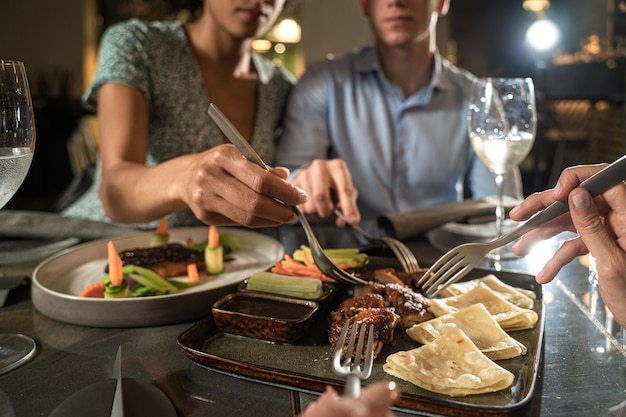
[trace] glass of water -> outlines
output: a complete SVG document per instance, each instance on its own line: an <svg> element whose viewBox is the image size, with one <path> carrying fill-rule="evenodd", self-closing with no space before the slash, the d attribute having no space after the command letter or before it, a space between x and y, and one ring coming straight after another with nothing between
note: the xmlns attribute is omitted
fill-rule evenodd
<svg viewBox="0 0 626 417"><path fill-rule="evenodd" d="M27 174L31 164L35 147L35 126L33 105L25 68L23 62L7 60L0 60L0 210L11 199L21 185ZM32 338L19 334L0 334L0 374L7 372L32 358L36 351L36 343Z"/></svg>

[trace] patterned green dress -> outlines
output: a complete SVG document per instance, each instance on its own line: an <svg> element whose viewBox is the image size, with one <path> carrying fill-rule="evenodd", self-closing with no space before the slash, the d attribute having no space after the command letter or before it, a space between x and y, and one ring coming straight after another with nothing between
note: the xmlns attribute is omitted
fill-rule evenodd
<svg viewBox="0 0 626 417"><path fill-rule="evenodd" d="M185 32L180 22L145 22L135 18L112 26L106 31L101 42L96 73L93 82L82 98L87 110L95 111L97 103L97 91L102 84L112 82L125 84L137 88L145 95L149 106L149 139L146 164L153 165L184 154L199 152L221 144L222 140L219 130L207 114L209 102L203 86L203 82ZM251 143L265 161L274 161L275 143L289 92L296 79L284 69L274 66L267 60L253 53L252 59L259 77L254 131ZM98 193L101 177L97 168L92 185L76 202L63 212L64 215L102 221L110 221L105 215ZM187 226L200 224L189 209L168 216L169 226ZM143 226L152 227L153 223Z"/></svg>

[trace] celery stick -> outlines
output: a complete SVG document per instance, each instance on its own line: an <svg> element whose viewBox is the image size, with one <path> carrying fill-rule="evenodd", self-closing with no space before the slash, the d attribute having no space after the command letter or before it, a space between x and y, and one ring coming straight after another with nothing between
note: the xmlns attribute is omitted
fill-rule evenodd
<svg viewBox="0 0 626 417"><path fill-rule="evenodd" d="M367 259L367 254L359 252L358 248L338 248L336 249L324 249L324 251L329 258L336 264L347 264L353 267L361 266ZM292 256L296 261L304 262L305 252L308 259L312 259L312 255L308 246L302 245L299 249L295 250Z"/></svg>
<svg viewBox="0 0 626 417"><path fill-rule="evenodd" d="M322 282L316 278L296 277L290 276L264 271L256 271L249 279L247 285L247 289L252 290L291 296L300 298L313 299L320 298L323 294Z"/></svg>
<svg viewBox="0 0 626 417"><path fill-rule="evenodd" d="M224 247L227 252L235 251L240 248L241 244L237 236L232 234L226 233L219 236L219 245Z"/></svg>
<svg viewBox="0 0 626 417"><path fill-rule="evenodd" d="M128 265L123 267L124 274L128 274L140 284L153 289L161 294L178 293L178 288L165 279L160 276L153 271L152 270L134 265Z"/></svg>

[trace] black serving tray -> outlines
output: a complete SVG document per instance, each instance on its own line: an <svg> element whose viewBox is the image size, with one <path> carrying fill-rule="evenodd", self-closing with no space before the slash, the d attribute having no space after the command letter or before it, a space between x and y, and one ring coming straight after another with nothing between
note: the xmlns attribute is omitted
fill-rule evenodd
<svg viewBox="0 0 626 417"><path fill-rule="evenodd" d="M293 344L282 344L223 333L216 326L210 315L179 335L178 343L184 354L193 361L213 370L263 383L281 386L305 392L322 393L328 384L341 391L343 387L343 380L336 376L332 370L329 358L332 352L328 337L328 318L320 315L307 334ZM382 368L387 356L398 351L412 349L420 345L399 330L395 336L396 343L392 346L386 345L375 361L372 375L364 384L380 381L394 381L401 395L395 405L399 408L438 415L465 416L508 416L526 406L532 397L537 377L542 348L544 325L544 303L541 287L531 275L510 272L477 270L471 272L465 279L477 278L492 273L505 283L534 291L536 298L534 308L539 318L534 328L509 333L529 349L524 356L496 362L516 375L512 386L499 392L455 398L424 390L410 383L386 374Z"/></svg>

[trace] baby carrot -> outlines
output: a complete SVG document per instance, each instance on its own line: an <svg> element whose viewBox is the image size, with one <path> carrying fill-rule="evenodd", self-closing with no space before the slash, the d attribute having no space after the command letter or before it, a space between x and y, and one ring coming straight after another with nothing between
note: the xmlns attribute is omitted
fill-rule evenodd
<svg viewBox="0 0 626 417"><path fill-rule="evenodd" d="M205 267L208 274L213 275L221 274L224 270L223 253L223 248L219 242L219 236L218 227L211 225L208 232L208 240L207 245L204 251L205 255Z"/></svg>
<svg viewBox="0 0 626 417"><path fill-rule="evenodd" d="M122 261L112 241L108 241L108 252L109 274L111 284L114 286L120 286L123 282Z"/></svg>
<svg viewBox="0 0 626 417"><path fill-rule="evenodd" d="M169 230L166 218L165 217L161 217L158 224L157 228L152 234L150 242L150 247L159 247L167 245L169 241Z"/></svg>
<svg viewBox="0 0 626 417"><path fill-rule="evenodd" d="M199 274L196 263L191 263L187 265L187 268L188 282L199 282Z"/></svg>
<svg viewBox="0 0 626 417"><path fill-rule="evenodd" d="M213 249L217 248L219 245L219 234L218 229L215 225L211 225L210 227L209 225L208 238L208 248Z"/></svg>
<svg viewBox="0 0 626 417"><path fill-rule="evenodd" d="M167 221L165 217L160 217L159 222L156 230L156 234L161 235L168 235L169 231L168 225Z"/></svg>

